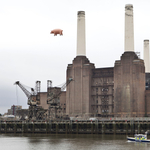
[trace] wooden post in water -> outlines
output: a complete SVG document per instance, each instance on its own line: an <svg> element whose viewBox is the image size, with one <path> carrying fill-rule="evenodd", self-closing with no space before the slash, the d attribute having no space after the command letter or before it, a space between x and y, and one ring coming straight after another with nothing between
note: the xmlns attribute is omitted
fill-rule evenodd
<svg viewBox="0 0 150 150"><path fill-rule="evenodd" d="M105 125L103 121L102 124L102 134L105 134Z"/></svg>
<svg viewBox="0 0 150 150"><path fill-rule="evenodd" d="M132 136L134 132L134 130L133 132L134 128L134 121L132 120L130 120L130 126Z"/></svg>
<svg viewBox="0 0 150 150"><path fill-rule="evenodd" d="M65 127L66 135L68 132L68 125L69 124L65 123Z"/></svg>
<svg viewBox="0 0 150 150"><path fill-rule="evenodd" d="M58 124L58 123L56 123L56 134L58 134L58 129L59 131Z"/></svg>
<svg viewBox="0 0 150 150"><path fill-rule="evenodd" d="M128 125L127 120L124 125L125 125L126 135L128 135Z"/></svg>
<svg viewBox="0 0 150 150"><path fill-rule="evenodd" d="M76 128L76 132L78 135L79 129L79 125L77 121Z"/></svg>
<svg viewBox="0 0 150 150"><path fill-rule="evenodd" d="M27 133L28 133L28 123L25 123L24 126L24 132Z"/></svg>
<svg viewBox="0 0 150 150"><path fill-rule="evenodd" d="M35 125L33 121L32 129L32 133L34 133L35 129Z"/></svg>
<svg viewBox="0 0 150 150"><path fill-rule="evenodd" d="M48 134L48 123L46 121L46 134Z"/></svg>
<svg viewBox="0 0 150 150"><path fill-rule="evenodd" d="M17 125L18 124L14 123L14 133L16 133L17 129Z"/></svg>
<svg viewBox="0 0 150 150"><path fill-rule="evenodd" d="M0 121L0 134L1 132L1 119Z"/></svg>
<svg viewBox="0 0 150 150"><path fill-rule="evenodd" d="M142 133L141 132L141 127L139 121L138 122L138 134Z"/></svg>
<svg viewBox="0 0 150 150"><path fill-rule="evenodd" d="M150 123L148 122L148 131L150 131ZM149 132L150 133L150 132Z"/></svg>
<svg viewBox="0 0 150 150"><path fill-rule="evenodd" d="M49 132L51 135L51 130L52 126L51 122L49 122Z"/></svg>
<svg viewBox="0 0 150 150"><path fill-rule="evenodd" d="M116 124L113 120L113 129L115 135L116 133Z"/></svg>
<svg viewBox="0 0 150 150"><path fill-rule="evenodd" d="M5 121L5 134L7 131L7 123Z"/></svg>
<svg viewBox="0 0 150 150"><path fill-rule="evenodd" d="M93 134L93 122L91 120L91 134Z"/></svg>
<svg viewBox="0 0 150 150"><path fill-rule="evenodd" d="M72 119L69 124L69 133L72 134Z"/></svg>
<svg viewBox="0 0 150 150"><path fill-rule="evenodd" d="M24 133L24 122L22 122L22 133Z"/></svg>
<svg viewBox="0 0 150 150"><path fill-rule="evenodd" d="M98 134L98 120L96 120L95 127L95 133Z"/></svg>

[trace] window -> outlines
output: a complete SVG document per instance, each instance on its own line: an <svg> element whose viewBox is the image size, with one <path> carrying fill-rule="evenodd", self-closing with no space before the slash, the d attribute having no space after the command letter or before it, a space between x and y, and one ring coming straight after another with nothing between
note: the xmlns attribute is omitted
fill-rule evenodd
<svg viewBox="0 0 150 150"><path fill-rule="evenodd" d="M108 92L108 88L102 88L102 92Z"/></svg>
<svg viewBox="0 0 150 150"><path fill-rule="evenodd" d="M98 92L98 88L96 88L96 92Z"/></svg>

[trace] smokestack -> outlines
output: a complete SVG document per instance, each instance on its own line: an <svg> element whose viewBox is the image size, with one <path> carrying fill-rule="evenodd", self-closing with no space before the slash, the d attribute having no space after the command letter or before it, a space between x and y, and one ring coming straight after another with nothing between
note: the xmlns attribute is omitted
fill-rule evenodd
<svg viewBox="0 0 150 150"><path fill-rule="evenodd" d="M133 18L133 6L132 4L128 4L126 5L125 6L125 49L123 50L130 52L128 51L134 52L134 33Z"/></svg>
<svg viewBox="0 0 150 150"><path fill-rule="evenodd" d="M144 57L145 67L145 71L146 73L150 73L150 69L149 58L149 40L144 40Z"/></svg>
<svg viewBox="0 0 150 150"><path fill-rule="evenodd" d="M78 11L77 16L78 14L77 21L77 56L85 56L86 55L85 40L85 11Z"/></svg>

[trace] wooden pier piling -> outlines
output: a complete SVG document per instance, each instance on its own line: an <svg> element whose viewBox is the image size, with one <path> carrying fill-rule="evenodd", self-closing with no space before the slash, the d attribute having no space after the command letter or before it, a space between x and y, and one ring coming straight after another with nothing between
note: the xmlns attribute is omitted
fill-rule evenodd
<svg viewBox="0 0 150 150"><path fill-rule="evenodd" d="M55 121L45 122L35 122L15 121L0 121L0 133L16 133L14 134L21 133L29 133L33 134L37 133L50 134L126 134L126 135L138 133L143 133L150 129L150 121L135 121L131 120L127 121L120 121L110 120L112 121L106 120L108 121L61 121L53 122Z"/></svg>

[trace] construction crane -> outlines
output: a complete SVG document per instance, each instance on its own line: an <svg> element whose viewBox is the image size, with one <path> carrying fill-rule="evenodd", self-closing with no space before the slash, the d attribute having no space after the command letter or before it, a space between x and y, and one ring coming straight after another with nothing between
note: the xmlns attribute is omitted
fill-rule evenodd
<svg viewBox="0 0 150 150"><path fill-rule="evenodd" d="M52 87L52 81L50 80L47 81L47 104L49 104L49 113L48 111L49 118L51 118L56 119L57 117L57 110L60 109L61 111L60 100L59 98L63 90L64 91L65 89L71 81L73 81L72 77L71 79L70 77L65 84L60 88L56 87Z"/></svg>
<svg viewBox="0 0 150 150"><path fill-rule="evenodd" d="M37 91L32 88L31 87L31 92L28 91L23 85L24 84L21 84L18 80L17 82L16 80L15 85L18 85L22 90L24 92L28 99L28 105L35 105L39 104L39 97L37 101L37 93L41 92L40 91L40 89L38 88L39 91ZM40 81L36 81L36 87L41 87L40 86Z"/></svg>
<svg viewBox="0 0 150 150"><path fill-rule="evenodd" d="M28 100L27 104L29 105L29 109L28 118L30 120L39 120L43 119L44 114L46 110L44 110L41 106L37 106L40 104L40 87L41 83L40 81L36 81L36 84L35 89L31 88L31 92L30 92L25 88L23 84L21 84L18 80L17 82L16 80L15 85L18 85L22 90L25 94L27 96Z"/></svg>

